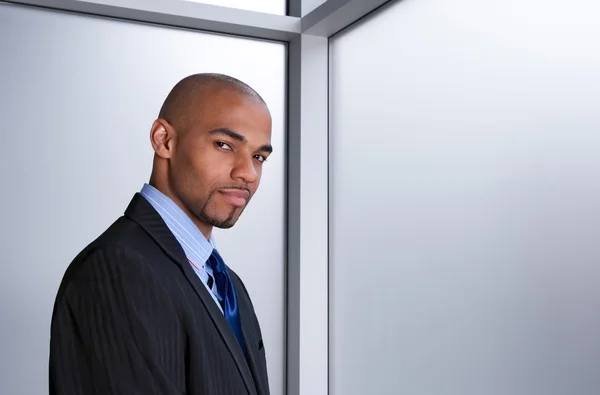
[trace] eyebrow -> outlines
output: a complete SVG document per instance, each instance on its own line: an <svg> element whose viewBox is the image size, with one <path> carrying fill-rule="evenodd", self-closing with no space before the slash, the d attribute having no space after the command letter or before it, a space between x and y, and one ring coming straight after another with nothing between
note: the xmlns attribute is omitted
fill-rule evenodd
<svg viewBox="0 0 600 395"><path fill-rule="evenodd" d="M229 137L240 142L247 143L247 139L242 135L234 131L227 128L218 128L210 132L211 135L224 135ZM273 149L269 143L260 147L259 150L265 152L272 153Z"/></svg>

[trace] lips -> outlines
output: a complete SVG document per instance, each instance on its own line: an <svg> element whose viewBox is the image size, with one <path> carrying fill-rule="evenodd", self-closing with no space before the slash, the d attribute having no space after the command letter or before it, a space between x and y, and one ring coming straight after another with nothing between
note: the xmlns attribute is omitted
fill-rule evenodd
<svg viewBox="0 0 600 395"><path fill-rule="evenodd" d="M225 201L234 206L239 207L246 205L249 198L250 194L247 190L235 189L223 189L218 192L223 196Z"/></svg>

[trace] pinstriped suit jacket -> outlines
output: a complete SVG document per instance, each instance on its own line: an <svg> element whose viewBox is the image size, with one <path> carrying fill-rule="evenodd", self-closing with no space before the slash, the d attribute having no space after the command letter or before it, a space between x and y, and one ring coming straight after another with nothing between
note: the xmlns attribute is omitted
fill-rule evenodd
<svg viewBox="0 0 600 395"><path fill-rule="evenodd" d="M237 293L242 326L247 348L246 359L226 320L188 263L183 250L153 207L137 193L123 216L78 255L67 269L56 297L51 326L49 373L50 395L245 395L269 395L265 354L260 327L247 290L237 275L229 269Z"/></svg>

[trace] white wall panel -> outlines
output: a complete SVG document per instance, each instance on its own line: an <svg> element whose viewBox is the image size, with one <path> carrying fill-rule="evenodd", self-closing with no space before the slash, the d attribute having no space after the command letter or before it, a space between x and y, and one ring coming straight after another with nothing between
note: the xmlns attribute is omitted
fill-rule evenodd
<svg viewBox="0 0 600 395"><path fill-rule="evenodd" d="M258 90L270 107L274 122L273 137L274 153L265 167L261 187L235 228L217 232L217 241L225 259L242 276L253 298L265 336L272 394L283 394L285 294L284 290L285 184L285 88L286 52L284 44L235 38L0 4L0 88L0 114L4 151L0 158L0 177L3 187L0 196L1 274L0 279L0 350L0 381L2 394L27 395L47 393L49 326L54 298L63 272L76 253L121 215L132 196L149 178L153 154L149 140L149 130L167 93L178 80L187 75L199 72L221 72L240 78Z"/></svg>
<svg viewBox="0 0 600 395"><path fill-rule="evenodd" d="M395 3L333 39L331 51L331 99L330 248L330 379L332 395L508 395L591 395L600 394L600 242L600 41L599 6L596 1L520 0L406 0Z"/></svg>

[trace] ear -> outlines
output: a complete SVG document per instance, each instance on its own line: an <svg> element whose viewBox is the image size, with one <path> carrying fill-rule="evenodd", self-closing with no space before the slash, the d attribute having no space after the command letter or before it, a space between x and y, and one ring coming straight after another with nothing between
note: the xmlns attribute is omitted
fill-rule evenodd
<svg viewBox="0 0 600 395"><path fill-rule="evenodd" d="M153 122L150 134L151 143L156 155L164 159L170 159L173 153L173 141L176 133L169 123L162 119L158 119Z"/></svg>

